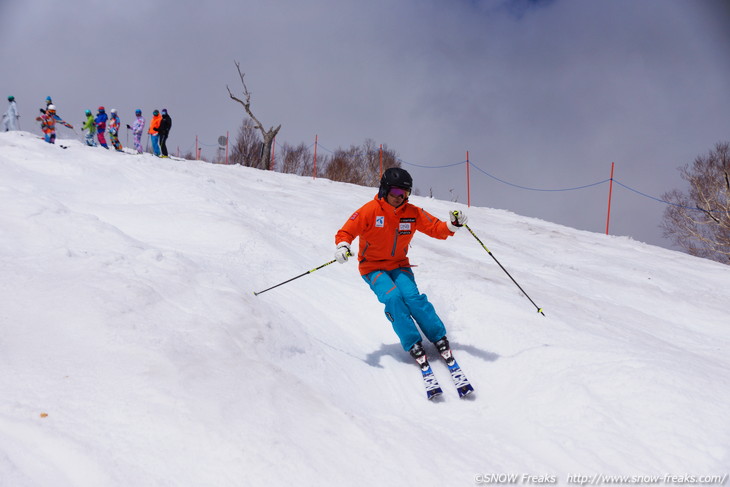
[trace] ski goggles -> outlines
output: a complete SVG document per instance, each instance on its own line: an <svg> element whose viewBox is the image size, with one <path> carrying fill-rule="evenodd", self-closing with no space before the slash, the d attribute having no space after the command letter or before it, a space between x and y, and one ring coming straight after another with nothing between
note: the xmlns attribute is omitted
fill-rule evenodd
<svg viewBox="0 0 730 487"><path fill-rule="evenodd" d="M393 187L391 187L388 194L391 196L398 197L408 198L410 194L410 191L401 188Z"/></svg>

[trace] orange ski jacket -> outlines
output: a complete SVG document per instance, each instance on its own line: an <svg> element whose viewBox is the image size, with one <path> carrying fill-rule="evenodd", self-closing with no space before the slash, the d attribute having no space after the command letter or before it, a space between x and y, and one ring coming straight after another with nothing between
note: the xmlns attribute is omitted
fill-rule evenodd
<svg viewBox="0 0 730 487"><path fill-rule="evenodd" d="M160 125L162 119L162 115L156 115L151 118L150 125L148 131L149 135L157 135Z"/></svg>
<svg viewBox="0 0 730 487"><path fill-rule="evenodd" d="M444 239L455 234L448 229L447 223L436 218L421 208L406 202L397 209L376 195L374 199L365 204L352 215L335 235L335 244L346 242L350 245L355 238L359 236L359 249L357 253L360 274L364 275L376 270L391 270L403 267L411 267L407 254L410 242L417 230L434 238Z"/></svg>

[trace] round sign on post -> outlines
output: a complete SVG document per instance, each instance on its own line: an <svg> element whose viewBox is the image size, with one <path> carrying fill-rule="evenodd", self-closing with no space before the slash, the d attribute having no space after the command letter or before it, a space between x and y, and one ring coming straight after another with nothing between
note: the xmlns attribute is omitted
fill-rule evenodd
<svg viewBox="0 0 730 487"><path fill-rule="evenodd" d="M227 137L225 136L221 136L218 138L218 142L220 146L225 146L227 143Z"/></svg>

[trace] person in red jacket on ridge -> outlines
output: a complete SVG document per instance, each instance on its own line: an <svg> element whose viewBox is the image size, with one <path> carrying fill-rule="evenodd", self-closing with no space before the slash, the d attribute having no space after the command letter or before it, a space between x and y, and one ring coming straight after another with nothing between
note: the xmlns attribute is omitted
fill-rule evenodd
<svg viewBox="0 0 730 487"><path fill-rule="evenodd" d="M449 222L441 221L422 209L408 202L412 186L412 178L406 170L394 166L385 171L381 179L378 195L352 214L335 236L336 249L335 258L339 263L345 263L352 254L350 247L355 238L359 236L359 248L357 255L361 275L385 307L385 313L400 341L401 345L421 366L425 360L420 329L429 341L435 344L440 353L449 348L445 327L426 295L419 293L407 254L409 244L417 230L434 238L445 239L453 235L467 220L466 215L458 211L451 212Z"/></svg>

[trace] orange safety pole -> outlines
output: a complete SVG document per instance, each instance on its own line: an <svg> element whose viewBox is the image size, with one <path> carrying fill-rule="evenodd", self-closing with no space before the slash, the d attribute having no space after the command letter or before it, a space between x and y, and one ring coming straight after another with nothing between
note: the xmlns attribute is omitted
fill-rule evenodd
<svg viewBox="0 0 730 487"><path fill-rule="evenodd" d="M614 162L612 162L611 167L610 181L609 188L608 203L608 207L606 225L606 235L609 235L610 211L611 213L612 190L614 171Z"/></svg>
<svg viewBox="0 0 730 487"><path fill-rule="evenodd" d="M314 157L313 164L313 179L316 179L316 169L317 155L318 135L315 135Z"/></svg>
<svg viewBox="0 0 730 487"><path fill-rule="evenodd" d="M467 190L467 204L469 208L470 206L470 173L469 156L469 152L467 149L466 154L466 168Z"/></svg>

